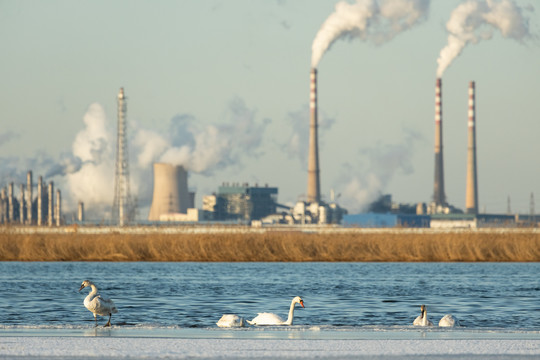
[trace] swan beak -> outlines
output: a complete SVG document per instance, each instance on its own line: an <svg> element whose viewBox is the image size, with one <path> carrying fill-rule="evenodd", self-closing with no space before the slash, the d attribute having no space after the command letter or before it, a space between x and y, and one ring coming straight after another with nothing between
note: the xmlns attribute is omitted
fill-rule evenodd
<svg viewBox="0 0 540 360"><path fill-rule="evenodd" d="M300 305L304 308L305 308L303 300L301 300L300 303Z"/></svg>
<svg viewBox="0 0 540 360"><path fill-rule="evenodd" d="M81 285L81 288L80 286L79 292L86 287L83 285L85 284Z"/></svg>

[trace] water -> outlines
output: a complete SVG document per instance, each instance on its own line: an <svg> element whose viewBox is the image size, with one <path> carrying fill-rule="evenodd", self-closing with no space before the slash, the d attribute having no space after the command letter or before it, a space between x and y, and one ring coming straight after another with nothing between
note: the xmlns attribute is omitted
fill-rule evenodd
<svg viewBox="0 0 540 360"><path fill-rule="evenodd" d="M223 313L234 313L251 320L259 312L274 312L286 319L291 299L298 294L304 298L306 309L296 308L293 328L300 333L310 329L312 333L340 333L341 338L353 337L359 333L376 337L381 332L398 334L419 330L410 326L420 311L420 304L427 304L429 318L436 324L444 314L451 313L461 320L460 334L482 333L513 334L540 339L540 263L98 263L0 262L0 335L16 332L27 334L49 330L64 331L93 330L94 316L82 306L89 289L78 292L82 280L89 279L95 282L103 296L114 300L120 312L112 316L113 331L129 331L136 337L138 329L151 330L154 335L203 337L214 336L219 329L215 324ZM244 337L254 333L290 337L291 333L275 327L228 330L227 336ZM102 326L108 319L98 317ZM432 329L434 333L450 329Z"/></svg>

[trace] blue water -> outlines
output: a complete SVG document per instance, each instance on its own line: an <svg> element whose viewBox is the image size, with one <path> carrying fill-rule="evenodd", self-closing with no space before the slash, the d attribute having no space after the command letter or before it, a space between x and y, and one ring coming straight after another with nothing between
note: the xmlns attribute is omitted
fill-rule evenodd
<svg viewBox="0 0 540 360"><path fill-rule="evenodd" d="M294 323L297 328L343 331L379 331L387 329L411 330L414 318L420 314L420 304L427 304L429 317L435 324L444 314L451 313L460 319L463 329L501 332L512 331L537 333L540 329L540 263L156 263L0 262L0 330L12 329L75 328L92 329L94 324L93 315L82 305L88 289L78 292L82 280L89 279L96 283L102 295L114 300L120 311L112 317L113 328L132 329L193 329L201 334L205 331L217 329L216 323L223 313L232 313L251 319L259 312L274 312L286 319L291 299L298 294L304 298L306 309L296 308ZM102 326L106 318L98 318Z"/></svg>

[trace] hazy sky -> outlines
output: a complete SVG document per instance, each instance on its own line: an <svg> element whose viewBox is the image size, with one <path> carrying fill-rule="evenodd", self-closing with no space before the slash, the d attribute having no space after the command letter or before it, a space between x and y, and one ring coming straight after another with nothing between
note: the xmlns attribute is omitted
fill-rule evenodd
<svg viewBox="0 0 540 360"><path fill-rule="evenodd" d="M152 191L152 161L182 163L190 169L189 187L197 192L197 207L201 206L202 196L216 191L221 182L236 182L279 187L279 202L289 204L305 197L307 182L307 146L309 122L309 74L312 61L312 44L323 23L338 9L347 15L371 1L340 3L333 0L229 1L56 1L0 0L0 122L0 185L23 183L28 170L61 188L66 212L73 211L75 202L84 201L87 212L112 206L116 136L116 97L120 87L124 87L128 103L131 187L141 206L140 218L146 218ZM324 198L329 200L331 188L340 195L338 202L354 214L380 193L391 193L394 201L406 203L430 202L433 195L434 167L434 91L439 54L449 41L447 26L453 11L466 1L413 1L424 12L394 24L395 12L384 13L383 1L363 28L350 28L334 41L318 62L321 188ZM469 42L443 73L443 140L446 195L449 203L464 209L467 141L468 82L476 80L479 209L505 213L509 196L512 212L528 213L532 192L540 205L540 14L535 1L505 1L492 12L485 1L477 4L479 14L466 19L468 33L449 25L449 29ZM510 5L516 5L520 16L504 20Z"/></svg>

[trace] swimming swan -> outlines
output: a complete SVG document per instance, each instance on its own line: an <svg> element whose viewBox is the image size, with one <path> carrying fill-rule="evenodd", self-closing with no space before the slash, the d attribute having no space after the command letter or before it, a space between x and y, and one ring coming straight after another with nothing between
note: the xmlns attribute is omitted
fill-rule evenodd
<svg viewBox="0 0 540 360"><path fill-rule="evenodd" d="M425 305L421 305L421 315L416 318L413 323L413 325L418 326L433 326L433 324L427 317L427 308Z"/></svg>
<svg viewBox="0 0 540 360"><path fill-rule="evenodd" d="M245 322L244 318L234 314L225 314L219 319L220 320L216 323L218 327L230 328L233 327L243 327L245 326Z"/></svg>
<svg viewBox="0 0 540 360"><path fill-rule="evenodd" d="M79 290L79 292L86 287L91 287L92 291L86 297L84 301L84 306L90 311L94 314L96 324L96 328L98 326L97 319L97 315L104 316L109 315L109 321L103 326L106 327L111 326L111 319L112 313L117 313L118 311L113 301L109 299L102 298L98 293L98 290L94 283L88 280L84 280Z"/></svg>
<svg viewBox="0 0 540 360"><path fill-rule="evenodd" d="M448 315L444 315L439 322L439 326L442 327L449 327L460 326L459 320L451 314L446 314Z"/></svg>
<svg viewBox="0 0 540 360"><path fill-rule="evenodd" d="M272 313L260 313L253 319L251 321L247 320L250 325L293 325L293 320L295 304L299 304L305 308L304 303L301 297L297 296L297 297L293 298L291 304L287 320L285 321L277 315Z"/></svg>

